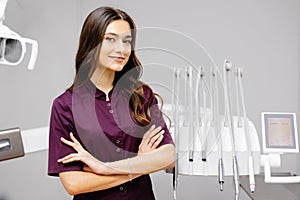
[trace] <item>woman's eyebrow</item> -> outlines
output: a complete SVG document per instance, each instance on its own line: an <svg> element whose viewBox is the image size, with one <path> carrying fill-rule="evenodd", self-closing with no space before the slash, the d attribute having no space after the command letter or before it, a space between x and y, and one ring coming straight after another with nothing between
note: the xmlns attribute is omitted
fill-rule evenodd
<svg viewBox="0 0 300 200"><path fill-rule="evenodd" d="M109 35L118 36L118 34L110 32L106 33L105 34L105 35Z"/></svg>
<svg viewBox="0 0 300 200"><path fill-rule="evenodd" d="M109 33L105 33L105 35L112 35L118 37L119 37L119 35L115 33L111 32L107 32ZM132 38L131 34L129 34L124 37L126 38ZM123 35L123 34L122 33L122 35Z"/></svg>

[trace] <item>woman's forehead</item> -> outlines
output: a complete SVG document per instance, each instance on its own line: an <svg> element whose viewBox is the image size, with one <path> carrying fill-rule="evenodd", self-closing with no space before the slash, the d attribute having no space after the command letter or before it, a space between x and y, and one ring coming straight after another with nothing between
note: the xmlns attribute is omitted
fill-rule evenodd
<svg viewBox="0 0 300 200"><path fill-rule="evenodd" d="M118 35L118 36L122 35L124 36L131 35L131 31L130 26L128 22L124 20L114 20L116 21L112 21L107 27L105 34L107 34Z"/></svg>

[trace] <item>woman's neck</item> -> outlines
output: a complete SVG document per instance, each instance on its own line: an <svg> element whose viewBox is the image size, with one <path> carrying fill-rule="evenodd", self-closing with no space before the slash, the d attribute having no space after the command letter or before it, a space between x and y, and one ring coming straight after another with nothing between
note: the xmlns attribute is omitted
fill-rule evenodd
<svg viewBox="0 0 300 200"><path fill-rule="evenodd" d="M91 81L95 84L97 88L104 92L107 95L109 92L113 87L113 83L115 75L115 71L114 71L107 69L102 70L104 69L97 68L93 74L91 78Z"/></svg>

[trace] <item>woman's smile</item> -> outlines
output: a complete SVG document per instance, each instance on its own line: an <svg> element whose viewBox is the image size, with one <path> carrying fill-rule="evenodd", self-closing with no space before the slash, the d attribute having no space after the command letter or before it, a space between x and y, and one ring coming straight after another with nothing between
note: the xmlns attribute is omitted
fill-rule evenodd
<svg viewBox="0 0 300 200"><path fill-rule="evenodd" d="M125 57L121 56L107 56L112 59L114 59L112 60L119 63L123 63L125 61Z"/></svg>

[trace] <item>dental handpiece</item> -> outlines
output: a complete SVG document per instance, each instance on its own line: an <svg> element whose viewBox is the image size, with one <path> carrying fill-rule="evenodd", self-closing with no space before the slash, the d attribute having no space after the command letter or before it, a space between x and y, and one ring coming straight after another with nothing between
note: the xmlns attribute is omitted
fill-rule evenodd
<svg viewBox="0 0 300 200"><path fill-rule="evenodd" d="M219 159L218 168L219 181L220 187L220 191L223 191L224 179L224 171L223 162L222 158Z"/></svg>
<svg viewBox="0 0 300 200"><path fill-rule="evenodd" d="M254 170L253 161L253 157L251 156L249 156L249 162L248 160L249 164L249 184L251 192L254 193L255 189L255 183Z"/></svg>
<svg viewBox="0 0 300 200"><path fill-rule="evenodd" d="M239 194L239 176L238 165L236 156L234 156L233 159L233 172L234 178L235 194L235 199L238 200Z"/></svg>
<svg viewBox="0 0 300 200"><path fill-rule="evenodd" d="M178 153L176 153L176 158L177 158L175 166L173 170L173 194L175 200L177 197L177 191L178 175Z"/></svg>

